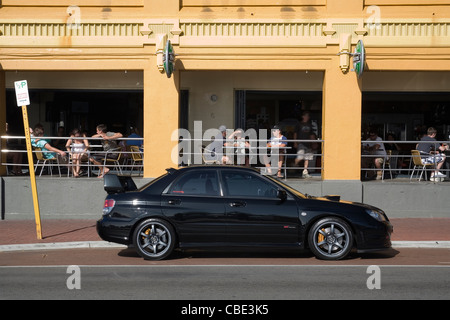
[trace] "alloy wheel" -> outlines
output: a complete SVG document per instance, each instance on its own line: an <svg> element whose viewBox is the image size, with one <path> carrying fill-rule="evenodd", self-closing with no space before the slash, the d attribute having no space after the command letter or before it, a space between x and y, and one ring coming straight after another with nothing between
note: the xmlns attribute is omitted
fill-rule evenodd
<svg viewBox="0 0 450 320"><path fill-rule="evenodd" d="M318 258L326 260L336 260L344 258L349 253L352 248L353 241L353 237L351 229L347 223L337 218L327 218L316 222L309 232L309 240L310 248L312 251Z"/></svg>
<svg viewBox="0 0 450 320"><path fill-rule="evenodd" d="M174 234L173 229L167 222L157 219L150 219L141 223L136 229L134 233L134 243L139 254L146 259L153 260L158 260L163 259L168 256L172 252L174 245Z"/></svg>

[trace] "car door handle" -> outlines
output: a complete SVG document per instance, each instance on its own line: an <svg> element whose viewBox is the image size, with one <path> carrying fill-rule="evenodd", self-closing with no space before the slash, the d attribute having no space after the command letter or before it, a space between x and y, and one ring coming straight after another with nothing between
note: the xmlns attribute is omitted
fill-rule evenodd
<svg viewBox="0 0 450 320"><path fill-rule="evenodd" d="M171 199L173 200L168 200L168 204L173 205L177 205L181 204L181 200L179 199Z"/></svg>
<svg viewBox="0 0 450 320"><path fill-rule="evenodd" d="M239 202L232 202L228 204L232 207L244 207L246 206L246 202L242 201L237 201Z"/></svg>

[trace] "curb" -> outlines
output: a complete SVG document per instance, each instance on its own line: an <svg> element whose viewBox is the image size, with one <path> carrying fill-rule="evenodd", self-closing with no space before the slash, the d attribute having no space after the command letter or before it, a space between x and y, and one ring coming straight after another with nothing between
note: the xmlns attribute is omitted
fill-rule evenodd
<svg viewBox="0 0 450 320"><path fill-rule="evenodd" d="M80 241L78 242L68 242L50 243L26 244L0 245L0 252L26 251L35 250L49 250L68 249L91 248L119 248L124 249L128 246L104 241ZM392 248L450 248L450 241L392 241Z"/></svg>
<svg viewBox="0 0 450 320"><path fill-rule="evenodd" d="M50 243L28 244L20 244L4 245L0 245L0 252L22 251L35 250L50 250L67 249L90 248L127 248L127 246L109 242L103 241L80 241L78 242L66 242Z"/></svg>
<svg viewBox="0 0 450 320"><path fill-rule="evenodd" d="M392 247L395 248L450 248L450 241L392 241Z"/></svg>

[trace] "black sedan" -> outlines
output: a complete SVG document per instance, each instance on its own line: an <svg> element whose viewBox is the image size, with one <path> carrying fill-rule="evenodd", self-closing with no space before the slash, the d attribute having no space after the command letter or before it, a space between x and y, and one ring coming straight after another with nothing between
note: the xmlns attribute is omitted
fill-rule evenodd
<svg viewBox="0 0 450 320"><path fill-rule="evenodd" d="M131 177L111 175L104 176L104 187L108 194L105 200L102 219L97 222L97 231L102 239L135 247L137 251L143 258L153 260L163 259L169 256L175 248L185 249L194 248L224 248L232 250L242 248L253 250L257 248L308 249L319 259L332 260L343 259L354 247L360 252L390 248L391 244L390 238L393 228L383 210L368 205L339 200L339 196L314 197L303 194L289 186L269 176L262 175L256 170L248 168L229 166L194 166L178 169L168 169L166 173L138 189Z"/></svg>

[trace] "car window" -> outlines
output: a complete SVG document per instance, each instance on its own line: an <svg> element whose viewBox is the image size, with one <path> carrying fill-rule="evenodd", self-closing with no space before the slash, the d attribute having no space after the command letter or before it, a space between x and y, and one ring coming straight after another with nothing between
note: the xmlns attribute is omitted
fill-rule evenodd
<svg viewBox="0 0 450 320"><path fill-rule="evenodd" d="M219 191L217 175L215 171L196 171L190 172L184 174L177 179L170 188L168 194L190 195L219 195Z"/></svg>
<svg viewBox="0 0 450 320"><path fill-rule="evenodd" d="M225 188L227 195L231 196L248 197L261 197L268 198L277 196L277 187L270 182L265 180L261 177L255 174L243 172L238 172L230 171L228 172L223 172L223 180Z"/></svg>

